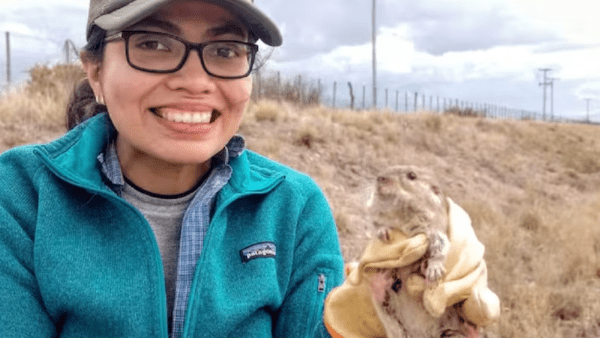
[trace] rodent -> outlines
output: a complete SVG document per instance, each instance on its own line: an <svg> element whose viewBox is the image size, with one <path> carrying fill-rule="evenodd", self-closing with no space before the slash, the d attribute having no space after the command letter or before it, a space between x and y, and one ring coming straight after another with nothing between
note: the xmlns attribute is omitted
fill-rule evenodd
<svg viewBox="0 0 600 338"><path fill-rule="evenodd" d="M370 281L374 307L385 329L388 338L426 338L459 337L478 338L477 326L463 319L460 303L447 308L441 317L435 318L427 312L420 297L416 297L406 290L407 281L412 274L422 274L425 278L425 284L430 286L440 280L445 272L445 262L449 251L450 243L447 236L449 225L449 202L433 172L428 168L404 165L391 167L383 172L377 177L370 201L368 202L370 219L376 229L379 240L389 243L391 229L399 230L406 236L411 237L421 233L425 234L429 242L427 252L422 259L408 266L394 269L382 269L373 275Z"/></svg>
<svg viewBox="0 0 600 338"><path fill-rule="evenodd" d="M371 198L368 204L371 221L376 229L379 239L385 242L389 241L389 229L397 229L409 238L423 232L429 240L429 245L421 271L426 278L426 283L436 283L445 273L444 265L449 248L449 241L447 235L449 223L449 205L448 200L433 172L428 168L406 165L390 167L377 177Z"/></svg>

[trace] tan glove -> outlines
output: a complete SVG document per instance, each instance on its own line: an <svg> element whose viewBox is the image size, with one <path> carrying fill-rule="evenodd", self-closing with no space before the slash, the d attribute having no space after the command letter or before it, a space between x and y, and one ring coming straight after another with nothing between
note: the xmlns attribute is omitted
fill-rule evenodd
<svg viewBox="0 0 600 338"><path fill-rule="evenodd" d="M459 206L450 199L448 199L450 207L450 226L448 236L450 243L450 248L445 265L447 271L441 282L430 288L425 288L424 279L417 275L411 276L411 288L415 290L424 290L423 298L424 306L431 315L435 317L441 316L447 307L465 300L462 308L467 319L478 326L485 326L498 319L500 312L499 297L488 288L486 263L484 259L484 245L477 238L471 225L471 221L467 213Z"/></svg>
<svg viewBox="0 0 600 338"><path fill-rule="evenodd" d="M465 316L471 322L480 326L485 326L498 319L500 312L499 299L487 286L487 273L485 261L483 260L484 246L478 241L472 228L469 216L462 208L449 199L450 209L450 227L448 233L450 249L446 262L446 273L440 282L426 289L423 277L416 274L411 275L407 281L407 291L416 297L422 296L425 307L432 316L439 317L447 307L464 300L463 308ZM352 270L343 284L331 291L325 302L324 321L332 337L359 338L386 337L385 331L375 312L372 301L372 292L369 281L376 268L399 268L412 264L421 258L426 252L428 243L425 235L419 235L409 238L394 230L390 242L386 243L376 239L369 243L356 269Z"/></svg>
<svg viewBox="0 0 600 338"><path fill-rule="evenodd" d="M330 292L325 302L324 321L331 335L335 338L341 337L345 338L386 337L386 332L378 318L373 305L370 283L370 276L375 273L375 268L391 268L402 267L413 263L421 258L427 250L428 243L426 236L421 234L414 237L408 238L399 232L393 230L390 234L390 243L385 243L379 240L374 240L369 243L365 250L357 268L351 271L343 284Z"/></svg>

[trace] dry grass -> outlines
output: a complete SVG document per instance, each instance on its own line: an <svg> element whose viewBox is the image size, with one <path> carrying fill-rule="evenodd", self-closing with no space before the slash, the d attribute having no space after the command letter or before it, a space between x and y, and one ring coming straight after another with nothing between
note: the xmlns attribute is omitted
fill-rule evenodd
<svg viewBox="0 0 600 338"><path fill-rule="evenodd" d="M76 65L60 65L53 67L38 65L30 70L30 79L25 85L10 92L0 96L0 132L2 136L0 143L0 151L18 145L27 143L48 141L64 132L65 108L69 97L76 83L82 79L84 74L81 68Z"/></svg>
<svg viewBox="0 0 600 338"><path fill-rule="evenodd" d="M482 336L492 338L551 338L600 337L600 211L600 134L597 126L558 124L530 121L488 120L478 116L467 117L454 114L396 114L389 112L334 110L316 106L300 107L286 102L260 101L249 104L240 132L246 137L250 148L313 176L322 188L331 204L340 235L344 257L349 260L358 258L369 236L369 228L363 216L366 191L379 169L394 164L413 164L431 167L438 174L448 195L465 208L471 216L476 233L485 246L491 288L500 296L502 303L502 320L486 329ZM59 131L63 119L60 99L46 91L44 95L23 89L0 100L0 118L4 148L18 144L41 140Z"/></svg>
<svg viewBox="0 0 600 338"><path fill-rule="evenodd" d="M365 191L380 168L395 164L408 163L432 167L441 178L448 194L470 213L477 235L485 245L491 287L501 296L503 313L500 322L488 328L483 336L508 338L535 337L553 338L564 337L600 337L600 226L600 167L600 134L596 126L555 124L531 121L489 120L475 116L466 117L453 114L396 114L385 112L334 110L317 107L300 108L284 104L280 109L286 112L286 123L264 125L270 132L268 137L257 128L247 127L257 123L250 114L242 132L252 143L275 142L281 146L273 157L313 176L324 190L332 205L346 260L357 259L369 235L369 228L362 217Z"/></svg>

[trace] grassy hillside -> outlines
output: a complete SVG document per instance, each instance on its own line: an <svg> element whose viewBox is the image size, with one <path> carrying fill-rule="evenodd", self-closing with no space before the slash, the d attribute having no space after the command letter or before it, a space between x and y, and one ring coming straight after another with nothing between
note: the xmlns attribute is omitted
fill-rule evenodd
<svg viewBox="0 0 600 338"><path fill-rule="evenodd" d="M349 260L358 258L370 234L364 215L365 191L380 169L396 164L413 164L431 167L441 179L445 192L470 213L477 236L485 245L491 288L501 297L502 313L500 322L488 328L483 336L509 338L600 337L600 131L597 126L557 124L529 121L495 120L424 112L417 114L336 110L317 106L301 108L289 103L261 101L250 103L240 131L246 138L250 148L311 175L323 189L334 211L345 258ZM63 132L62 100L40 90L24 89L0 100L0 150L19 144L47 140ZM55 108L50 112L43 109L51 105Z"/></svg>

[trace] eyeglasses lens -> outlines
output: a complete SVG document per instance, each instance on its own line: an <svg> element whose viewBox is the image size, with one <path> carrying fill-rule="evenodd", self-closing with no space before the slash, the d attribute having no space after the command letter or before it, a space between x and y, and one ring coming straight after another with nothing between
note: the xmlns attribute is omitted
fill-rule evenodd
<svg viewBox="0 0 600 338"><path fill-rule="evenodd" d="M127 44L129 61L133 66L147 71L166 72L175 71L181 67L186 55L186 46L184 42L167 35L142 32L137 32L130 35ZM210 75L227 78L231 78L247 76L250 71L255 51L250 46L242 42L222 41L215 41L204 44L201 57L205 69Z"/></svg>

